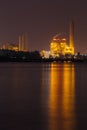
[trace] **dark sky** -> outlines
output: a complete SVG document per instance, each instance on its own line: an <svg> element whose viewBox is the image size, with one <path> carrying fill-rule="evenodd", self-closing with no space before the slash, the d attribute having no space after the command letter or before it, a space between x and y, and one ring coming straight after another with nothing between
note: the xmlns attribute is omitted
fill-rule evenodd
<svg viewBox="0 0 87 130"><path fill-rule="evenodd" d="M69 24L71 17L74 21L75 25L75 47L76 52L78 51L82 52L87 53L87 1L81 0L0 0L0 43L10 42L14 43L18 42L18 35L24 33L28 32L29 38L29 49L32 50L43 50L41 49L49 50L49 44L53 36L59 33L65 33L68 38L69 28Z"/></svg>

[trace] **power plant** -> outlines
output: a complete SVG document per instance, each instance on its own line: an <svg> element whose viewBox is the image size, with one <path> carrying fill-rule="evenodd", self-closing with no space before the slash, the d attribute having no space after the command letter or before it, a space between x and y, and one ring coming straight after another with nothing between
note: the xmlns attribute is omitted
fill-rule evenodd
<svg viewBox="0 0 87 130"><path fill-rule="evenodd" d="M69 36L68 41L65 35L64 37L64 34L58 33L60 34L56 34L55 37L54 35L50 43L50 47L49 51L42 50L40 53L43 58L47 58L51 57L54 58L67 55L74 55L75 51L74 53L74 47L75 49L74 44L74 23L71 19L69 27ZM28 38L28 34L26 33L27 34L23 34L19 35L18 39L18 43L16 44L14 44L10 43L12 44L7 43L2 45L2 47L0 47L0 49L8 50L21 51L25 52L29 52L29 47Z"/></svg>
<svg viewBox="0 0 87 130"><path fill-rule="evenodd" d="M2 58L2 60L6 60L10 59L12 61L16 61L16 58L19 62L20 60L29 61L35 61L33 60L38 61L87 61L87 55L82 55L79 53L75 54L74 37L74 23L71 19L69 26L69 34L68 38L63 34L59 33L53 36L51 42L50 41L49 51L44 50L38 51L31 51L31 52L29 51L28 34L23 34L19 35L18 40L18 42L13 44L14 43L6 43L1 45L0 48L0 55Z"/></svg>
<svg viewBox="0 0 87 130"><path fill-rule="evenodd" d="M51 57L55 57L53 58L58 57L61 55L64 55L69 54L70 55L74 55L74 25L73 21L70 21L70 25L69 38L69 43L67 42L66 37L65 38L62 34L58 34L53 37L51 42L50 45L50 53Z"/></svg>
<svg viewBox="0 0 87 130"><path fill-rule="evenodd" d="M25 34L20 35L18 39L18 43L15 44L11 43L6 43L1 46L0 49L8 50L21 51L27 51L25 52L29 51L28 40L28 34L27 33Z"/></svg>

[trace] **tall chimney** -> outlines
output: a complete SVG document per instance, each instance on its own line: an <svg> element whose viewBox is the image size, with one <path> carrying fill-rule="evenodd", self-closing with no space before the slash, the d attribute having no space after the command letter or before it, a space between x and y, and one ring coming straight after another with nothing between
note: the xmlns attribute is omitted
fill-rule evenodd
<svg viewBox="0 0 87 130"><path fill-rule="evenodd" d="M70 35L69 33L70 37L69 35L70 39L69 37L70 42L69 40L70 48L72 48L72 54L74 54L74 23L71 19L70 24Z"/></svg>
<svg viewBox="0 0 87 130"><path fill-rule="evenodd" d="M19 51L21 51L21 36L19 36Z"/></svg>
<svg viewBox="0 0 87 130"><path fill-rule="evenodd" d="M28 51L29 51L28 44L28 33L26 33L25 40L25 50Z"/></svg>
<svg viewBox="0 0 87 130"><path fill-rule="evenodd" d="M24 35L24 34L20 37L22 37L22 43L21 48L23 52L25 47Z"/></svg>

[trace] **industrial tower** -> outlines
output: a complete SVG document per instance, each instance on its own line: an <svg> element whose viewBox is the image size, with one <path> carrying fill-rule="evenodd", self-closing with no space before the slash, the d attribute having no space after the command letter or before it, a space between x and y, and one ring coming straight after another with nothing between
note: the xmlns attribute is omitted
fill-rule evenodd
<svg viewBox="0 0 87 130"><path fill-rule="evenodd" d="M25 35L23 34L19 36L19 51L29 51L28 48L29 50L28 45L28 34L26 33Z"/></svg>
<svg viewBox="0 0 87 130"><path fill-rule="evenodd" d="M70 24L70 30L69 34L70 32L69 37L69 45L71 50L71 54L74 54L74 23L71 19Z"/></svg>

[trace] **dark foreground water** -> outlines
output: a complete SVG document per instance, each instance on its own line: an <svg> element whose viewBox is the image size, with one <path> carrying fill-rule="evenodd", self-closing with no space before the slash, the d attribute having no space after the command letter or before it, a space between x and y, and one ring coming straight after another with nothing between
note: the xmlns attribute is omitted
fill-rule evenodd
<svg viewBox="0 0 87 130"><path fill-rule="evenodd" d="M87 64L83 63L60 63L62 64L56 63L4 63L0 63L0 130L8 130L6 129L13 130L82 130L87 129Z"/></svg>

